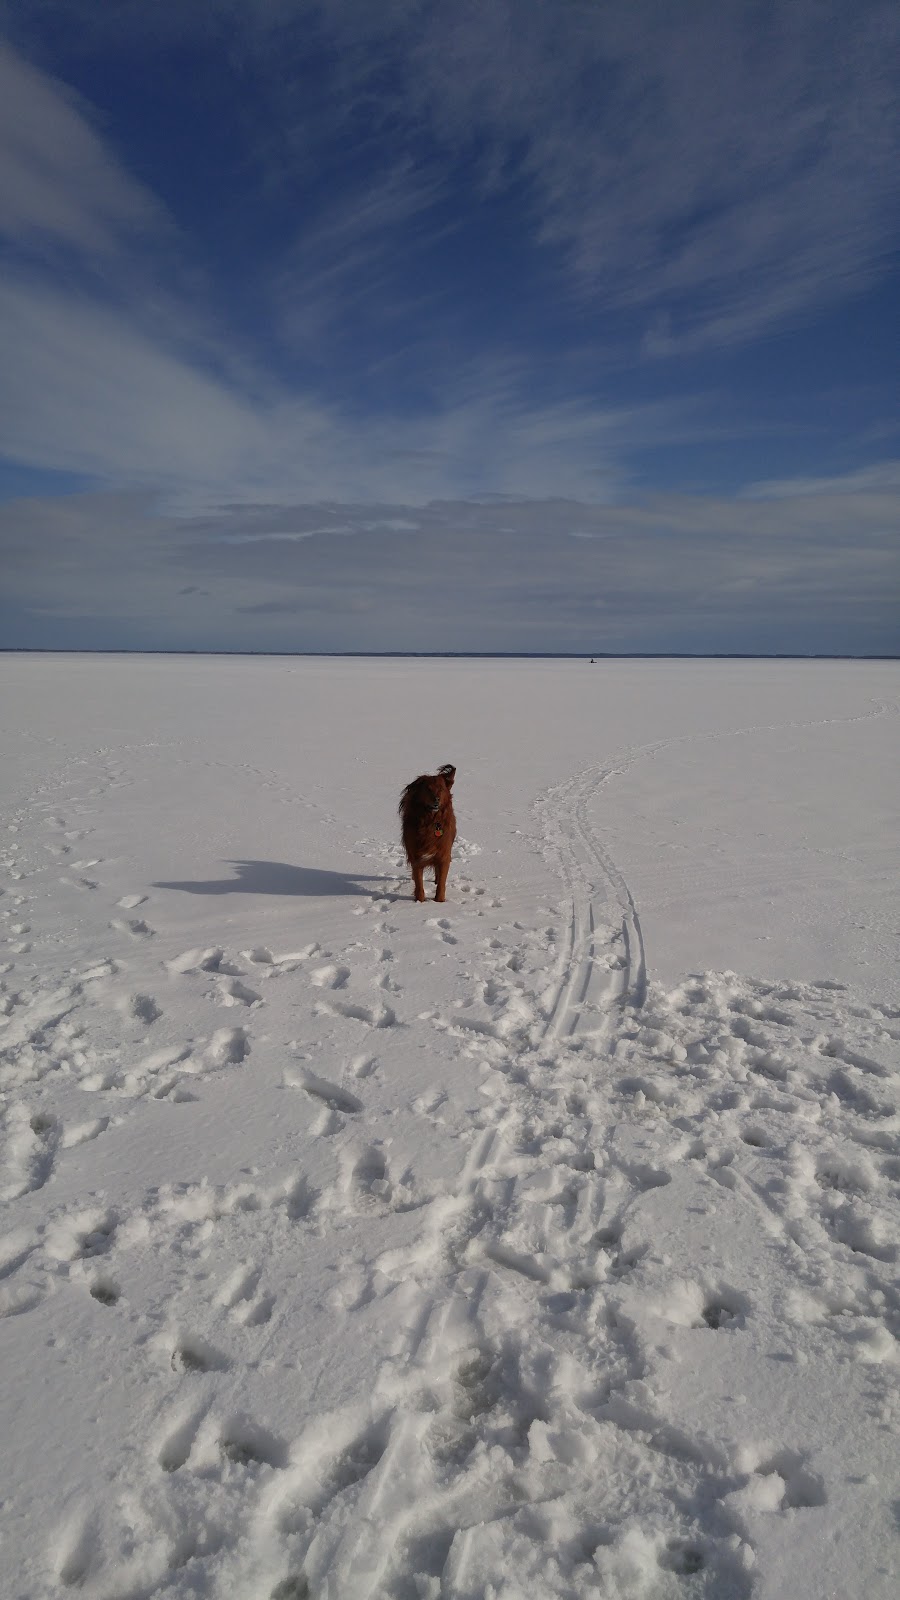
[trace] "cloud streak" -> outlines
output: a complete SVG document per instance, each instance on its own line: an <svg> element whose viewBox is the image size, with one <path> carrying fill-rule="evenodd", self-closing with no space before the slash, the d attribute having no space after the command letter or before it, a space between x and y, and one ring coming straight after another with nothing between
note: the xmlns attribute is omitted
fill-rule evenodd
<svg viewBox="0 0 900 1600"><path fill-rule="evenodd" d="M594 507L571 501L488 504L441 502L418 508L409 505L236 507L215 517L159 518L136 496L93 496L0 510L0 555L14 578L8 591L22 629L42 618L83 644L97 613L119 618L112 644L140 647L301 650L433 650L889 652L899 644L896 606L900 561L895 535L900 496L856 489L841 496L792 494L778 501L667 495L639 503ZM41 526L40 542L30 537L30 527Z"/></svg>
<svg viewBox="0 0 900 1600"><path fill-rule="evenodd" d="M108 256L120 250L127 239L165 225L165 212L156 199L129 175L91 125L88 112L72 91L33 68L0 40L0 231L18 246L39 250L61 245L91 256Z"/></svg>
<svg viewBox="0 0 900 1600"><path fill-rule="evenodd" d="M338 0L326 12L340 38L366 36L370 47L404 68L404 102L445 150L477 156L485 189L498 194L516 174L531 184L534 232L544 244L562 251L583 294L610 305L655 310L643 346L650 355L741 342L756 332L860 289L883 269L896 228L899 22L896 6L872 0L850 8L841 0L766 5L705 0L688 8L641 0L626 6L548 6L536 0L486 0L477 7L386 5L366 27L357 0Z"/></svg>
<svg viewBox="0 0 900 1600"><path fill-rule="evenodd" d="M267 382L253 390L237 385L177 345L169 349L128 311L33 283L12 280L0 285L0 337L4 350L5 381L0 392L0 430L8 456L37 468L73 473L109 487L154 489L170 507L197 510L236 501L278 503L291 499L426 500L439 496L501 494L518 496L572 493L598 499L617 497L625 480L621 459L630 449L671 432L685 408L653 404L617 409L579 401L529 404L521 382L485 369L479 383L471 373L459 393L427 413L361 417Z"/></svg>

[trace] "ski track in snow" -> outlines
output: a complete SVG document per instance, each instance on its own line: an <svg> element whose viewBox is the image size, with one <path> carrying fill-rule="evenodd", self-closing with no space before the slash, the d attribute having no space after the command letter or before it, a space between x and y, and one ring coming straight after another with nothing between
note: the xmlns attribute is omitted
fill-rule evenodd
<svg viewBox="0 0 900 1600"><path fill-rule="evenodd" d="M197 1594L345 1600L607 1595L747 1600L758 1595L757 1548L773 1519L827 1519L835 1488L807 1448L802 1423L762 1440L734 1407L721 1429L702 1434L666 1402L671 1373L687 1364L732 1399L737 1347L749 1384L827 1357L837 1375L865 1367L873 1429L896 1421L900 1232L900 1015L831 983L762 982L728 972L693 975L666 992L650 978L638 907L590 822L592 801L621 767L589 768L543 794L534 807L541 849L560 881L563 901L517 919L471 875L475 847L459 843L447 907L425 907L418 934L470 974L455 1003L411 1012L393 942L407 888L397 848L373 845L389 877L384 892L354 899L352 938L282 951L215 944L155 953L154 894L139 887L109 904L103 953L73 964L63 941L54 986L29 978L32 901L55 875L60 895L102 897L106 872L90 817L101 798L128 782L127 753L100 752L91 789L37 794L9 820L0 903L6 946L0 988L7 1222L0 1244L0 1317L26 1317L56 1294L85 1294L163 1381L141 1473L99 1503L74 1502L44 1551L45 1592L104 1600ZM121 1208L94 1196L75 1208L53 1204L54 1175L71 1150L106 1137L150 1101L190 1105L202 1078L250 1070L270 995L290 983L302 1018L281 1081L308 1108L310 1137L334 1147L331 1181L318 1188L307 1172L161 1185ZM292 1307L278 1298L276 1264L286 1251L342 1260L330 1314L340 1329L387 1330L372 1392L311 1416L297 1437L245 1408L245 1366L280 1362L291 1348ZM395 1029L437 1040L480 1072L480 1105L455 1184L434 1181L368 1128L367 1099L386 1071ZM714 1258L687 1278L677 1258L721 1212L744 1247L727 1268ZM128 1298L136 1259L154 1261L155 1301ZM433 1128L449 1113L439 1082L414 1107ZM16 837L42 811L45 860ZM373 1223L373 1248L359 1248L358 1219ZM191 1031L173 1038L169 1017L191 1019ZM46 1189L44 1209L15 1210ZM341 1044L316 1051L322 1028Z"/></svg>

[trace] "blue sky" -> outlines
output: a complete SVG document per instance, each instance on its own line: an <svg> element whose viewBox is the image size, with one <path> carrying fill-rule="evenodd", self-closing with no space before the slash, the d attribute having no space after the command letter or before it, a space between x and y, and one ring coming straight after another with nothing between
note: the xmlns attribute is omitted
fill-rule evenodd
<svg viewBox="0 0 900 1600"><path fill-rule="evenodd" d="M900 647L900 139L900 9L874 0L432 0L161 0L0 0L0 643L24 648L473 650L896 653Z"/></svg>

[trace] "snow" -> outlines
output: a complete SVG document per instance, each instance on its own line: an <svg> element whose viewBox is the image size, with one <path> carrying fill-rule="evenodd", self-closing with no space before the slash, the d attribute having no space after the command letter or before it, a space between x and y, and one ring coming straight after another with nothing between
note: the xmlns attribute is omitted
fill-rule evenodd
<svg viewBox="0 0 900 1600"><path fill-rule="evenodd" d="M601 1596L611 1600L817 1600L897 1593L900 1486L900 1000L896 969L897 666L893 663L388 661L34 656L3 659L4 805L0 881L0 1065L5 1132L0 1253L3 1597L471 1600ZM415 906L400 851L396 799L411 776L454 761L459 832L445 905Z"/></svg>

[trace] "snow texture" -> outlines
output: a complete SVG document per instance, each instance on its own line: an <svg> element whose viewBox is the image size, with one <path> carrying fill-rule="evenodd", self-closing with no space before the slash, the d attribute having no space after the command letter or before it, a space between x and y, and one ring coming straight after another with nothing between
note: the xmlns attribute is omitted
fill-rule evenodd
<svg viewBox="0 0 900 1600"><path fill-rule="evenodd" d="M897 666L889 663L626 663L7 658L4 662L4 805L0 879L0 1082L4 1120L0 1280L2 1595L100 1600L552 1600L812 1600L895 1596L900 1574L900 998L896 975ZM406 781L453 760L459 830L446 905L415 906L399 845L395 803Z"/></svg>

